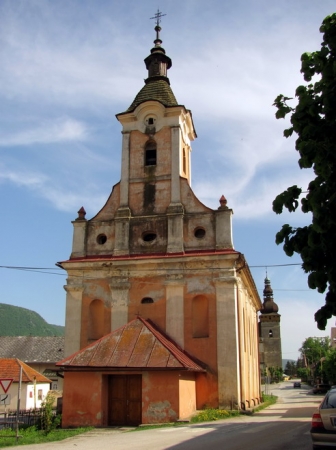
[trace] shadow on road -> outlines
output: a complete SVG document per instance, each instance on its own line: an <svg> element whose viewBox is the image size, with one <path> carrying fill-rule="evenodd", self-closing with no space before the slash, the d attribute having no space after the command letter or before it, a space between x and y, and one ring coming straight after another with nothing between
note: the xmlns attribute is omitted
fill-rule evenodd
<svg viewBox="0 0 336 450"><path fill-rule="evenodd" d="M311 440L309 432L310 428L310 422L304 422L294 419L290 421L267 421L256 423L229 424L226 426L213 424L209 425L200 425L198 430L204 432L205 427L210 430L204 434L198 435L197 427L190 427L190 433L196 434L189 439L176 445L164 448L167 450L202 450L206 449L217 450L240 450L244 449L273 450L286 450L294 448L297 450L306 450L311 448Z"/></svg>

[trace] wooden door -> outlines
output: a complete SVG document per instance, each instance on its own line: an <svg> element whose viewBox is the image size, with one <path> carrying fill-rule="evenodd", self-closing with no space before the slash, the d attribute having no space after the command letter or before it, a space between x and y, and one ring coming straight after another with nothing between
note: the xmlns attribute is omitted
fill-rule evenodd
<svg viewBox="0 0 336 450"><path fill-rule="evenodd" d="M142 403L142 375L109 375L108 390L109 399L108 402L108 410L109 412L108 425L138 425L141 423Z"/></svg>

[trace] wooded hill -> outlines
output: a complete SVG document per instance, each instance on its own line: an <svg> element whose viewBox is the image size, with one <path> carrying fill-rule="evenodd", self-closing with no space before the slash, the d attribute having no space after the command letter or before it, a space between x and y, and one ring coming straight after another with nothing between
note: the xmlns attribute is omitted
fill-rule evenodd
<svg viewBox="0 0 336 450"><path fill-rule="evenodd" d="M0 336L64 336L64 326L48 324L38 313L28 309L7 304L0 303Z"/></svg>

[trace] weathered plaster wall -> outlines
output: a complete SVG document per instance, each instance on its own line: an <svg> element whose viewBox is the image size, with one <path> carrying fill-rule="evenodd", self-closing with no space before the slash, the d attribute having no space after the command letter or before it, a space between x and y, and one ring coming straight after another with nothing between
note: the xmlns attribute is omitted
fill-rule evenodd
<svg viewBox="0 0 336 450"><path fill-rule="evenodd" d="M82 301L81 318L81 341L80 348L84 347L92 342L92 337L90 333L92 326L91 321L94 320L90 312L90 304L95 300L101 300L103 307L103 318L101 322L102 325L99 338L111 332L111 290L106 279L99 278L97 279L91 279L86 283L84 285L84 289Z"/></svg>
<svg viewBox="0 0 336 450"><path fill-rule="evenodd" d="M146 143L150 140L148 135L143 134L138 131L132 131L130 140L131 152L129 171L130 176L129 193L129 205L133 215L135 216L151 214L164 214L170 202L171 154L171 141L170 128L164 127L150 139L157 144L156 152L157 158L156 165L150 166L145 166L145 149Z"/></svg>
<svg viewBox="0 0 336 450"><path fill-rule="evenodd" d="M186 419L196 412L196 392L195 373L185 373L180 375L179 384L179 419Z"/></svg>
<svg viewBox="0 0 336 450"><path fill-rule="evenodd" d="M186 351L207 365L207 373L202 378L203 382L197 387L197 409L201 409L206 406L213 407L218 407L218 393L217 366L217 334L216 311L216 300L212 277L209 272L203 271L195 274L195 276L189 275L186 281L186 289L184 301L184 323L185 327L184 342L184 347ZM202 337L193 337L193 321L196 319L193 315L193 299L202 294L208 301L208 315L209 321L208 332L208 336Z"/></svg>
<svg viewBox="0 0 336 450"><path fill-rule="evenodd" d="M165 330L166 316L165 292L164 283L165 277L160 278L152 274L151 276L147 276L141 279L130 279L131 286L129 295L130 297L128 312L128 321L133 320L138 315L146 319L151 319L160 329ZM147 304L142 304L141 301L145 298L149 298L153 299L153 303Z"/></svg>
<svg viewBox="0 0 336 450"><path fill-rule="evenodd" d="M154 423L173 422L179 419L179 380L180 374L177 372L167 372L144 372L142 377L143 381L143 407L142 420L144 424L149 423Z"/></svg>
<svg viewBox="0 0 336 450"><path fill-rule="evenodd" d="M108 221L114 218L115 215L120 205L120 182L113 186L112 191L108 199L99 212L93 218L93 220L104 221Z"/></svg>
<svg viewBox="0 0 336 450"><path fill-rule="evenodd" d="M100 372L82 372L76 373L66 372L64 380L63 400L62 423L62 428L88 426L101 427L106 419L103 414L104 408L102 400L102 376Z"/></svg>
<svg viewBox="0 0 336 450"><path fill-rule="evenodd" d="M255 367L259 365L258 342L258 323L256 309L251 294L243 283L239 281L238 286L238 309L239 331L240 363L241 396L240 403L240 407L246 409L254 406L260 403L261 392L260 391L260 377L259 372Z"/></svg>

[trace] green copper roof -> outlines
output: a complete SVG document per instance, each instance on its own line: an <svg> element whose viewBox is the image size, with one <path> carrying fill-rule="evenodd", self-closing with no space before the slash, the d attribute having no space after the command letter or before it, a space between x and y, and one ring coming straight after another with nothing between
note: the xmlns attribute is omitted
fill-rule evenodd
<svg viewBox="0 0 336 450"><path fill-rule="evenodd" d="M139 92L136 96L134 100L126 112L131 112L139 105L144 102L152 100L161 102L165 106L177 106L178 104L174 94L169 84L169 82L161 78L156 80L152 80L146 84Z"/></svg>

